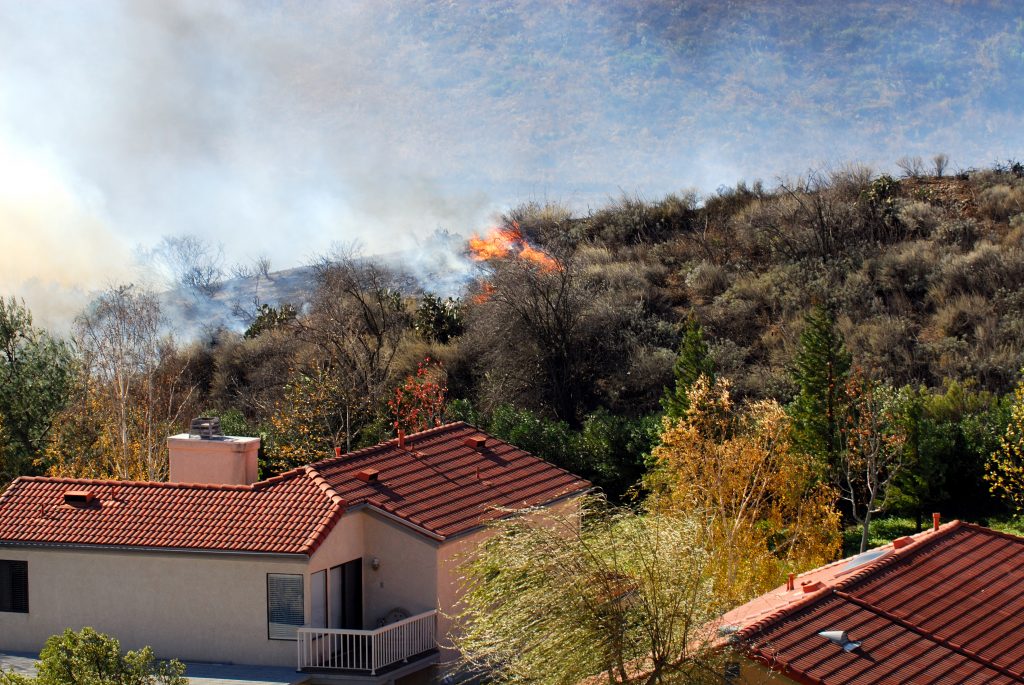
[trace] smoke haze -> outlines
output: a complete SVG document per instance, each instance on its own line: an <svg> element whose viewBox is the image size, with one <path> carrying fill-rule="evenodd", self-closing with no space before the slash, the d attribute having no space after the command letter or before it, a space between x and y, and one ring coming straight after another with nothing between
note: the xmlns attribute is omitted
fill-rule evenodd
<svg viewBox="0 0 1024 685"><path fill-rule="evenodd" d="M908 2L556 2L521 0L482 2L353 1L345 3L111 0L104 2L0 2L0 293L24 296L41 321L54 324L81 305L90 289L140 276L132 261L136 246L151 248L163 235L193 233L223 244L231 261L269 254L276 269L302 264L336 243L360 241L370 253L417 248L439 227L466 235L485 226L494 213L528 200L556 200L582 211L624 191L652 197L691 186L709 193L722 184L801 173L814 166L855 160L886 170L901 156L949 152L954 167L987 164L1019 153L1024 137L1018 114L1024 102L1024 24L1014 3Z"/></svg>

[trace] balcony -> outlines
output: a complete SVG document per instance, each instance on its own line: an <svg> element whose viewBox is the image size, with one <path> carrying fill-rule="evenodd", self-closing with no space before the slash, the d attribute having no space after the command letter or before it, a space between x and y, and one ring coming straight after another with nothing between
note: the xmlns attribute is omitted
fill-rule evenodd
<svg viewBox="0 0 1024 685"><path fill-rule="evenodd" d="M431 610L374 630L328 629L324 628L299 628L297 646L298 670L303 671L376 676L382 672L399 668L404 664L436 654L437 610ZM434 664L434 659L424 660L424 667Z"/></svg>

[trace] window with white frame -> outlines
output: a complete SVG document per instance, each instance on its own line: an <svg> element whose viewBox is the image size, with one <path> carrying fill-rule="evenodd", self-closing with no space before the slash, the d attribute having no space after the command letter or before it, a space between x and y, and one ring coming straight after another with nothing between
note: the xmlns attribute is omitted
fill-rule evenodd
<svg viewBox="0 0 1024 685"><path fill-rule="evenodd" d="M297 628L304 625L304 589L303 574L286 574L268 573L267 578L268 639L293 640L297 639Z"/></svg>

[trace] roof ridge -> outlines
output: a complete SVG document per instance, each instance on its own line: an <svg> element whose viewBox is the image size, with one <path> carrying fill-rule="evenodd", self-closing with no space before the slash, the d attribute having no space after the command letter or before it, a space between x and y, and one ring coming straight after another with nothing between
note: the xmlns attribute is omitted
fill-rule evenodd
<svg viewBox="0 0 1024 685"><path fill-rule="evenodd" d="M894 547L891 553L869 562L852 574L836 582L833 586L835 590L844 590L880 570L884 567L912 556L925 549L937 540L945 537L952 532L960 528L962 524L961 520L956 519L941 526L936 530L923 531L913 536L913 542L904 547L898 549ZM892 545L891 541L885 546Z"/></svg>
<svg viewBox="0 0 1024 685"><path fill-rule="evenodd" d="M927 543L945 536L935 533L946 533L958 529L963 523L958 520L954 520L940 527L939 531L924 531L914 536L914 542L900 549L893 548L890 553L869 562L849 576L836 581L831 585L821 581L825 586L763 616L737 632L738 637L749 638L766 627L827 596L843 590L888 565L905 558L925 548ZM829 568L843 562L856 558L858 554L815 569ZM861 554L891 546L891 542L861 553Z"/></svg>
<svg viewBox="0 0 1024 685"><path fill-rule="evenodd" d="M323 459L312 462L306 466L321 467L331 466L357 456L361 456L376 450L382 450L388 447L397 446L398 438L396 437L382 442L338 455L327 457ZM437 432L441 430L458 426L459 424L470 425L460 420L436 426L414 433L405 436L406 440Z"/></svg>
<svg viewBox="0 0 1024 685"><path fill-rule="evenodd" d="M159 481L147 481L104 479L72 478L39 476L21 476L11 483L11 487L17 482L32 482L77 485L116 486L121 487L150 487L219 490L237 491L252 490L255 484L248 485L236 484L194 483Z"/></svg>

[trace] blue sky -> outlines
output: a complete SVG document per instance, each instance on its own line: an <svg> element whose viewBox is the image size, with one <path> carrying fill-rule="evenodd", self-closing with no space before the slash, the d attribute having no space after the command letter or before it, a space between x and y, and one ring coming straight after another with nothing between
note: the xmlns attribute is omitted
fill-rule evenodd
<svg viewBox="0 0 1024 685"><path fill-rule="evenodd" d="M626 191L651 198L691 187L705 193L740 180L776 179L855 161L886 171L902 156L948 153L957 168L1024 156L1024 13L1015 2L646 2L468 1L226 2L151 0L65 2L0 0L0 293L20 295L57 316L78 306L89 288L132 277L135 248L153 246L163 234L200 233L224 245L231 261L267 254L277 269L301 264L335 243L361 242L371 252L414 246L440 227L465 234L485 226L494 213L526 201L559 201L582 212Z"/></svg>

